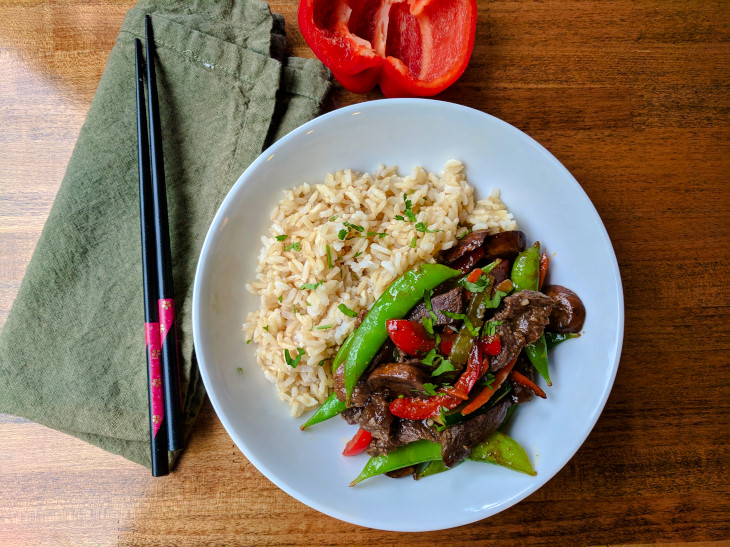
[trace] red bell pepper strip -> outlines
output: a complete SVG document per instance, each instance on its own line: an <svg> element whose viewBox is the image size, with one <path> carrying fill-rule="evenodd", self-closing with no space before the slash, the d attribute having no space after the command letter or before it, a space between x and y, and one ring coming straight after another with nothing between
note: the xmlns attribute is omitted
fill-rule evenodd
<svg viewBox="0 0 730 547"><path fill-rule="evenodd" d="M470 352L467 368L459 378L452 389L440 389L437 395L427 398L404 397L396 399L389 404L389 411L395 416L405 419L418 420L430 418L438 415L441 407L451 410L467 399L469 393L483 373L484 369L480 351L477 344L474 344Z"/></svg>
<svg viewBox="0 0 730 547"><path fill-rule="evenodd" d="M305 40L319 59L332 70L335 77L347 89L355 93L366 93L378 84L386 97L430 96L440 93L460 77L469 62L474 43L477 18L477 0L300 0L298 12L299 28Z"/></svg>
<svg viewBox="0 0 730 547"><path fill-rule="evenodd" d="M538 290L542 289L543 284L549 264L550 260L548 256L545 252L542 252L539 263L539 277Z"/></svg>
<svg viewBox="0 0 730 547"><path fill-rule="evenodd" d="M443 355L448 356L452 349L454 341L457 335L455 331L450 328L445 328L441 336L441 341L439 345L439 352Z"/></svg>
<svg viewBox="0 0 730 547"><path fill-rule="evenodd" d="M531 380L516 370L512 370L509 375L510 379L515 383L526 389L541 398L546 399L546 395L544 391Z"/></svg>
<svg viewBox="0 0 730 547"><path fill-rule="evenodd" d="M461 410L462 415L468 415L476 410L486 403L497 390L505 380L516 363L516 358L496 373L495 379L490 386L486 387L478 394L474 397L470 403Z"/></svg>
<svg viewBox="0 0 730 547"><path fill-rule="evenodd" d="M402 319L391 319L386 321L386 329L390 338L398 349L405 354L413 356L427 353L436 346L436 339L430 336L422 324L418 322Z"/></svg>
<svg viewBox="0 0 730 547"><path fill-rule="evenodd" d="M496 335L489 335L485 338L480 339L479 342L481 350L485 355L494 356L498 355L501 351L501 339L499 335L495 334Z"/></svg>
<svg viewBox="0 0 730 547"><path fill-rule="evenodd" d="M372 439L372 434L361 427L351 440L347 443L345 448L343 451L343 455L348 456L352 456L360 453L366 450Z"/></svg>

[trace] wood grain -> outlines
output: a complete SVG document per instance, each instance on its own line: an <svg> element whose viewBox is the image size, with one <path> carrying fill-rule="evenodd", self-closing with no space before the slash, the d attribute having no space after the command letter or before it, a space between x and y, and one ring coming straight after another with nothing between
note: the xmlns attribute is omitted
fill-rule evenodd
<svg viewBox="0 0 730 547"><path fill-rule="evenodd" d="M613 392L596 427L575 457L544 487L519 504L487 520L454 530L424 534L387 533L342 523L304 506L271 484L240 454L207 403L176 473L153 480L145 469L65 435L12 416L0 416L0 545L438 544L443 543L584 544L724 541L730 537L730 457L727 440L730 433L730 303L726 289L730 280L730 125L728 121L730 72L730 5L725 1L619 0L600 2L574 0L480 1L477 41L471 63L462 78L439 98L484 110L527 132L551 151L577 178L603 218L619 259L626 300L626 335L620 367ZM132 2L62 0L51 2L6 0L0 6L0 326L4 323L49 210L121 22ZM296 27L296 1L270 1L273 10L285 15L292 54L312 56ZM337 88L330 99L329 109L380 97L377 91L359 97Z"/></svg>

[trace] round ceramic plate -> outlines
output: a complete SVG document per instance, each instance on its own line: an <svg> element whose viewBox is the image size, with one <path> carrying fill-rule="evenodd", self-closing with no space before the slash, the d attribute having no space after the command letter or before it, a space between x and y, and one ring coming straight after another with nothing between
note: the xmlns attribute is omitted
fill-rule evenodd
<svg viewBox="0 0 730 547"><path fill-rule="evenodd" d="M238 179L217 213L205 241L196 275L193 300L194 341L200 370L211 402L227 431L244 454L268 479L293 497L327 515L363 526L392 531L429 531L467 524L497 514L539 489L565 465L586 439L604 407L617 371L623 335L623 296L617 261L605 229L592 203L570 173L542 146L509 124L474 109L434 100L396 99L370 102L334 111L305 124L270 147ZM261 235L268 233L269 213L286 188L321 181L327 173L346 168L372 172L379 164L396 165L404 176L417 164L438 173L448 159L460 159L479 196L485 196L496 187L529 241L540 240L552 255L550 281L570 287L580 295L588 312L583 335L553 349L551 356L552 387L546 388L548 400L538 399L519 408L508 433L524 446L538 474L533 477L490 464L467 462L450 471L418 481L380 476L348 488L365 464L368 456L342 457L342 448L356 430L338 417L301 432L299 427L307 417L291 418L288 405L280 400L256 363L253 344L246 345L241 327L247 313L257 308L258 298L246 292L243 284L254 279Z"/></svg>

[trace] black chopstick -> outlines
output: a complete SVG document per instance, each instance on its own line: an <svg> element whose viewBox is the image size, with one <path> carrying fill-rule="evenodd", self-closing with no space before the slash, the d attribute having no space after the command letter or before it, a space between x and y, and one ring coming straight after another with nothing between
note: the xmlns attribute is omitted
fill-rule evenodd
<svg viewBox="0 0 730 547"><path fill-rule="evenodd" d="M146 351L147 363L152 475L156 477L169 474L167 427L165 417L160 362L160 335L157 299L157 279L155 253L151 180L148 135L144 91L144 63L141 41L135 38L135 61L136 83L138 150L141 231Z"/></svg>
<svg viewBox="0 0 730 547"><path fill-rule="evenodd" d="M177 345L177 329L175 311L168 219L161 130L155 68L155 49L151 19L147 14L145 20L146 54L151 168L157 269L158 298L164 395L168 437L168 448L172 451L183 448L181 424L181 403L180 378Z"/></svg>

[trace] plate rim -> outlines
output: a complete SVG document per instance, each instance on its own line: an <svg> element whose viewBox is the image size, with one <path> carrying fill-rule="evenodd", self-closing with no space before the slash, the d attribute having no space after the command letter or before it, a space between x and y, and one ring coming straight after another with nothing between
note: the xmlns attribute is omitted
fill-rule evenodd
<svg viewBox="0 0 730 547"><path fill-rule="evenodd" d="M209 398L218 418L237 447L262 475L293 498L326 515L351 524L387 531L404 532L422 532L443 530L478 522L495 515L518 503L541 488L556 476L578 452L592 432L606 405L614 384L620 361L624 339L625 315L623 284L616 254L602 218L581 185L564 165L540 143L516 127L488 113L463 105L435 99L379 99L347 106L323 114L298 127L265 149L241 174L228 191L213 217L203 242L195 272L192 300L193 340L195 349L200 347L201 328L199 324L201 300L201 280L205 274L204 258L209 251L218 229L223 222L222 218L239 188L249 176L268 160L277 149L307 133L312 127L351 115L355 112L394 107L437 108L462 111L497 124L504 130L515 133L536 149L566 177L598 221L600 236L610 253L612 274L615 280L617 315L615 355L610 376L604 387L599 401L595 407L595 414L585 421L585 435L581 434L577 447L564 457L554 471L539 486L526 488L500 503L497 510L484 515L480 512L468 513L461 519L454 519L448 524L401 526L380 526L370 520L343 513L335 507L322 505L307 493L291 487L268 468L266 464L254 455L236 432L211 388L211 379L202 357L196 353L199 371Z"/></svg>

